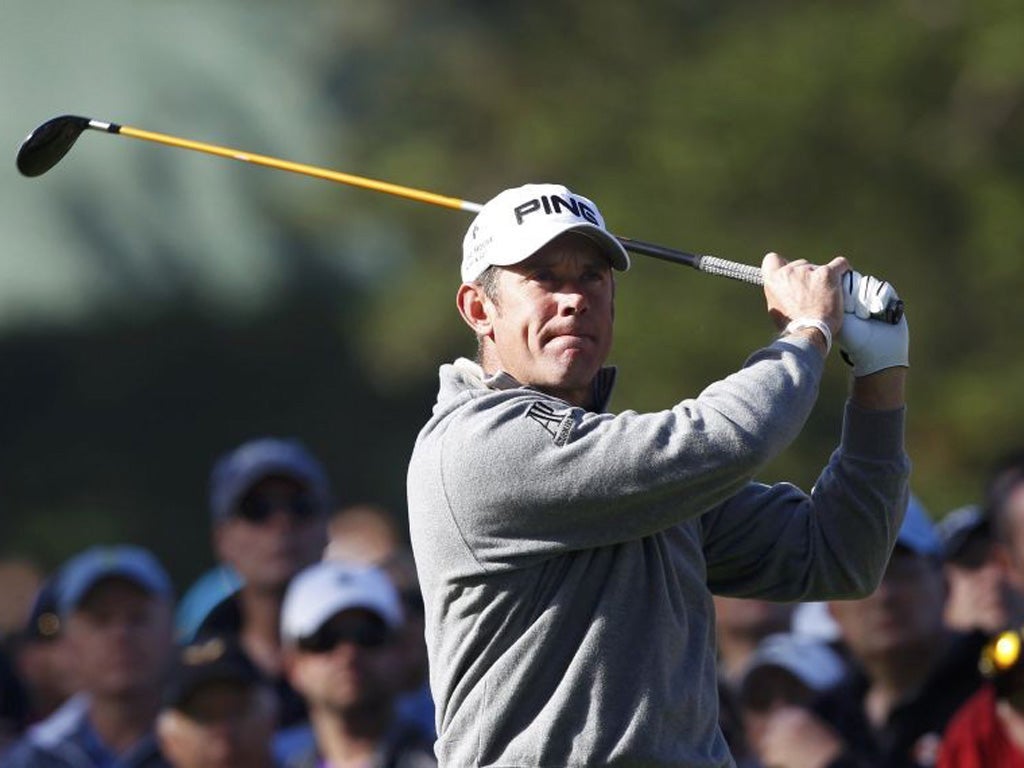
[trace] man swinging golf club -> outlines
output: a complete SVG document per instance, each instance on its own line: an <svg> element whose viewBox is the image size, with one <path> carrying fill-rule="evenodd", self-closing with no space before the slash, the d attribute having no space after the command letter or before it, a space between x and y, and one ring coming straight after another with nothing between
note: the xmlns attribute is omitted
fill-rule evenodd
<svg viewBox="0 0 1024 768"><path fill-rule="evenodd" d="M897 298L890 285L855 272L841 256L819 266L769 253L762 262L767 307L782 336L752 354L740 370L663 412L604 413L615 372L604 365L612 339L615 271L629 268L628 256L607 230L595 203L561 186L542 183L506 190L486 204L466 233L457 308L478 339L478 358L441 366L438 400L415 445L408 473L410 529L425 599L432 688L437 704L437 753L442 766L731 766L732 761L718 727L712 593L787 601L865 596L874 590L884 569L906 506L909 463L903 447L904 383L908 357L908 326L866 319L879 305ZM815 401L833 336L852 360L854 377L839 446L808 495L787 482L765 486L752 478L798 434Z"/></svg>

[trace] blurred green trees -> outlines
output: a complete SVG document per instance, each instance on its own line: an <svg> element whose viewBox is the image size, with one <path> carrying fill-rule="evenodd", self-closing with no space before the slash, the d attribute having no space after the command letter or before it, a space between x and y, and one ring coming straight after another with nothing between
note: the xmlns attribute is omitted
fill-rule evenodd
<svg viewBox="0 0 1024 768"><path fill-rule="evenodd" d="M245 138L284 144L243 148L344 170L482 202L502 188L528 181L559 180L598 201L613 232L755 264L767 250L817 261L842 252L860 269L892 279L906 300L912 332L910 433L915 490L935 515L977 497L985 467L1000 452L1024 442L1024 356L1018 355L1024 242L1024 6L992 0L838 4L706 2L512 4L383 0L373 4L309 2L307 14L232 2L218 9L220 24L203 35L204 70L241 89L229 98L273 105L269 84L228 67L248 59L265 68L271 55L306 75L302 92L288 91L287 112L255 131L242 108L228 108L212 95L147 125L143 115L95 115L236 147ZM404 514L404 460L430 407L438 362L473 349L453 306L465 214L156 148L89 148L104 155L103 168L57 168L68 179L56 194L34 186L33 206L60 220L69 252L104 275L102 293L65 324L38 330L37 319L7 326L0 377L7 412L0 427L0 514L7 544L53 561L95 538L130 538L154 545L185 578L209 561L204 500L206 473L216 453L262 431L298 435L325 458L343 500L378 499ZM773 334L757 290L637 256L620 283L615 361L624 369L614 408L661 409L727 373ZM820 404L799 441L764 474L810 484L835 443L848 374L838 358L831 361ZM217 59L217 33L273 39L265 19L258 34L248 25L262 13L288 32L272 52L253 45L232 59ZM137 177L132 218L88 183L87 169L110 181ZM235 183L195 210L180 201L215 176ZM310 139L298 149L282 139L305 118ZM212 281L203 263L235 265ZM217 205L230 209L233 228L224 229ZM160 202L160 216L144 214L149 200ZM214 124L192 131L190 115ZM6 191L30 182L4 178ZM259 236L239 232L251 220ZM245 285L247 301L230 298Z"/></svg>

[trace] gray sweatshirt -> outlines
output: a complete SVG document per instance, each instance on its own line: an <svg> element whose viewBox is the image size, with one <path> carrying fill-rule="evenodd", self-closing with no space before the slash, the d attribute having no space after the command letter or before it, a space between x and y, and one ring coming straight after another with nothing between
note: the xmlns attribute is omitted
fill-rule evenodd
<svg viewBox="0 0 1024 768"><path fill-rule="evenodd" d="M741 370L664 412L607 414L587 411L520 384L504 373L485 379L479 366L465 359L441 367L438 400L415 445L407 477L411 537L426 605L426 634L439 737L435 747L441 766L731 766L732 762L719 727L712 592L784 601L864 596L874 590L882 575L906 506L909 463L903 448L903 410L874 413L847 402L842 442L808 495L789 484L764 485L751 478L797 436L816 399L824 361L808 340L789 337L755 353ZM602 408L613 372L606 368L595 383Z"/></svg>

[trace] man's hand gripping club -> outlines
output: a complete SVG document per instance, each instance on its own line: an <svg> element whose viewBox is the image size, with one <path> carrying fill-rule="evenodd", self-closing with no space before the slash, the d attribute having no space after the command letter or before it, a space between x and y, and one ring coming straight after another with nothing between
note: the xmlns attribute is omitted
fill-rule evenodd
<svg viewBox="0 0 1024 768"><path fill-rule="evenodd" d="M801 259L789 262L773 252L766 254L762 262L765 294L769 313L779 330L787 334L802 334L814 339L824 354L828 353L833 339L843 326L844 304L840 289L840 281L843 274L851 269L845 258L837 257L825 265L818 266Z"/></svg>
<svg viewBox="0 0 1024 768"><path fill-rule="evenodd" d="M885 409L900 407L904 402L905 373L909 363L909 333L906 319L900 314L899 323L892 324L881 319L885 308L898 304L898 295L889 283L854 271L844 257L837 257L824 266L813 265L803 260L787 262L775 253L768 253L762 263L765 292L769 312L780 331L806 334L816 339L820 349L827 354L832 336L837 336L845 360L853 366L854 380L852 396L855 402L866 408Z"/></svg>

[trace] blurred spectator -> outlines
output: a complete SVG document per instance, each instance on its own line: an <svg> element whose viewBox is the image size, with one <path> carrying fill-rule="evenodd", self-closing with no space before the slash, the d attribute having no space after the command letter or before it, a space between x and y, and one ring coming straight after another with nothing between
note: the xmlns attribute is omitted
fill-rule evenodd
<svg viewBox="0 0 1024 768"><path fill-rule="evenodd" d="M328 523L328 544L324 558L349 562L380 565L391 558L406 545L393 514L385 508L371 504L359 504L338 509L331 517Z"/></svg>
<svg viewBox="0 0 1024 768"><path fill-rule="evenodd" d="M1024 619L1024 600L1019 590L1012 586L1006 574L1005 564L995 541L989 519L980 506L970 505L952 511L938 524L937 529L943 542L943 569L946 577L948 592L944 616L946 625L955 630L966 632L977 630L991 636L1008 627L1015 618Z"/></svg>
<svg viewBox="0 0 1024 768"><path fill-rule="evenodd" d="M716 622L715 626L720 676L730 685L735 685L758 645L766 636L790 631L794 605L770 602L765 600L728 597L715 595L714 600Z"/></svg>
<svg viewBox="0 0 1024 768"><path fill-rule="evenodd" d="M13 666L25 690L28 722L35 722L48 717L78 689L73 660L61 626L57 601L57 576L46 580L38 590L25 626L21 631L11 637L9 645Z"/></svg>
<svg viewBox="0 0 1024 768"><path fill-rule="evenodd" d="M35 595L44 579L44 573L35 563L23 557L9 557L0 559L0 639L4 639L19 631L24 627Z"/></svg>
<svg viewBox="0 0 1024 768"><path fill-rule="evenodd" d="M82 693L72 698L48 718L32 728L0 762L3 768L105 768L109 766L148 768L161 768L167 764L158 751L153 726L172 649L173 590L167 574L152 554L142 548L124 545L91 548L74 557L61 569L58 587L58 612Z"/></svg>
<svg viewBox="0 0 1024 768"><path fill-rule="evenodd" d="M157 732L162 751L174 768L271 768L274 764L271 750L272 738L276 722L276 696L252 662L241 650L232 637L209 637L181 648L165 694L164 704L157 721Z"/></svg>
<svg viewBox="0 0 1024 768"><path fill-rule="evenodd" d="M951 715L980 684L977 660L984 639L979 635L957 635L942 625L945 590L941 567L941 542L922 504L912 496L889 563L879 589L864 600L838 601L828 603L858 669L816 701L814 709L827 725L809 718L806 711L789 710L778 720L769 724L776 746L785 746L794 768L814 763L801 763L797 758L815 751L819 758L831 751L837 755L827 766L863 765L873 768L916 768L935 764L940 736ZM783 736L795 736L801 741L793 751Z"/></svg>
<svg viewBox="0 0 1024 768"><path fill-rule="evenodd" d="M315 743L305 752L289 756L288 766L351 765L408 768L436 765L430 741L396 717L393 704L406 682L401 638L404 616L399 594L388 576L380 568L350 565L327 561L311 567L299 575L290 586L283 608L281 630L286 652L287 673L293 685L307 700Z"/></svg>
<svg viewBox="0 0 1024 768"><path fill-rule="evenodd" d="M938 762L939 768L1024 768L1024 660L1022 652L1022 636L1020 630L1008 630L998 635L982 652L981 667L989 682L965 703L952 719L943 738Z"/></svg>
<svg viewBox="0 0 1024 768"><path fill-rule="evenodd" d="M335 513L329 525L330 542L325 552L325 559L355 564L377 565L385 570L398 590L405 612L405 623L400 637L402 663L405 669L406 687L395 706L400 720L417 726L426 738L433 740L436 736L434 720L435 710L428 683L424 606L411 549L403 540L393 514L383 507L369 504L361 504L344 508Z"/></svg>
<svg viewBox="0 0 1024 768"><path fill-rule="evenodd" d="M776 756L784 754L787 768L855 766L878 768L914 768L935 765L940 737L951 715L980 684L976 658L984 641L981 635L960 636L943 627L944 585L940 563L941 543L920 503L912 497L892 556L877 592L862 600L829 602L830 608L854 661L860 666L814 703L815 718L809 710L790 707L773 714L766 726Z"/></svg>
<svg viewBox="0 0 1024 768"><path fill-rule="evenodd" d="M789 633L770 635L760 642L749 660L740 678L737 697L742 716L746 741L753 753L763 765L785 765L784 755L774 755L771 734L767 729L773 714L783 707L810 707L816 697L835 686L842 680L847 671L844 659L828 645L818 640Z"/></svg>
<svg viewBox="0 0 1024 768"><path fill-rule="evenodd" d="M737 768L760 768L760 764L756 759L747 741L736 691L719 677L718 682L719 718L719 726Z"/></svg>
<svg viewBox="0 0 1024 768"><path fill-rule="evenodd" d="M279 718L282 726L305 720L305 708L301 698L291 689L283 675L279 628L281 606L286 588L295 574L321 557L326 541L326 518L331 502L327 477L320 463L298 441L266 438L245 443L219 459L211 474L210 495L214 543L218 559L240 577L242 587L211 609L196 631L197 636L216 634L237 636L242 647L259 669L274 682L279 698Z"/></svg>
<svg viewBox="0 0 1024 768"><path fill-rule="evenodd" d="M20 737L27 719L28 705L24 691L6 655L0 646L0 758L8 747Z"/></svg>
<svg viewBox="0 0 1024 768"><path fill-rule="evenodd" d="M943 768L979 768L983 766L1024 766L1024 665L1020 629L1014 628L995 637L982 652L981 667L990 681L957 712L943 740L940 763ZM992 473L986 487L985 518L990 524L1007 578L1020 589L1024 583L1024 455L1017 453L1004 458ZM1013 618L1019 627L1019 615Z"/></svg>
<svg viewBox="0 0 1024 768"><path fill-rule="evenodd" d="M179 601L175 619L175 634L179 644L188 644L195 640L200 629L214 608L239 590L243 581L232 568L222 563L214 566L202 574L188 589Z"/></svg>
<svg viewBox="0 0 1024 768"><path fill-rule="evenodd" d="M420 729L425 739L432 741L436 738L435 709L429 686L428 658L425 637L425 608L411 549L404 545L380 565L397 589L404 612L405 619L399 638L402 669L402 692L396 703L396 711L399 719Z"/></svg>

